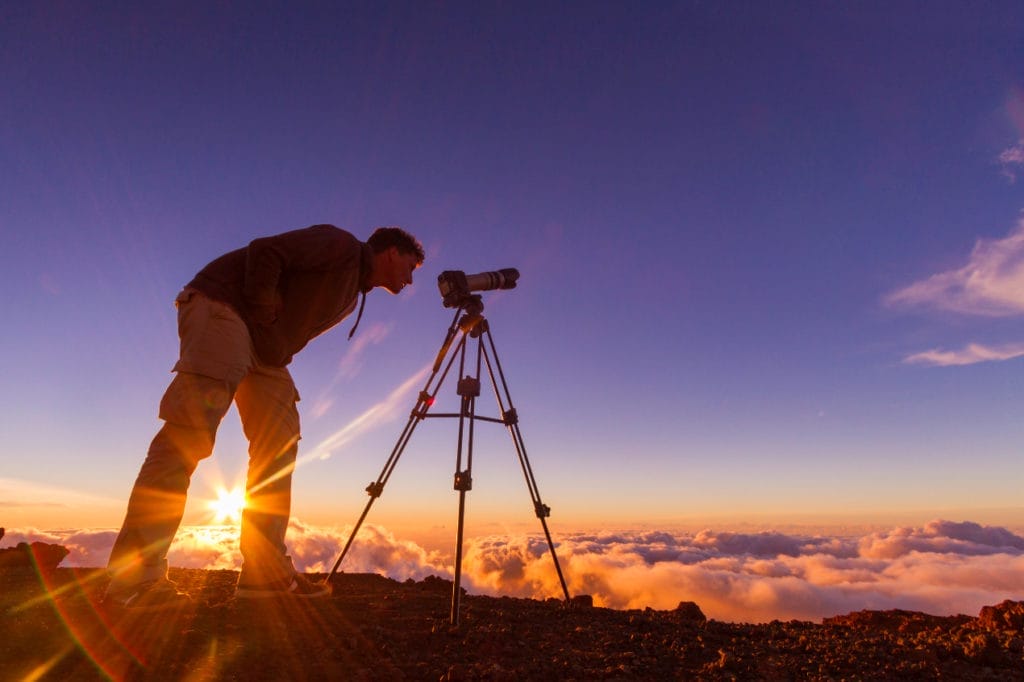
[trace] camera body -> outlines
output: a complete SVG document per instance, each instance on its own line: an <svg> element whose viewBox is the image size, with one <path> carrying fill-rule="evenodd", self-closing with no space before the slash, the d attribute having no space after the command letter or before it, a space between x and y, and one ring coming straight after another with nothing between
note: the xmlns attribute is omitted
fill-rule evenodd
<svg viewBox="0 0 1024 682"><path fill-rule="evenodd" d="M478 291L515 288L519 275L518 269L507 268L499 270L468 275L462 271L444 271L438 277L438 287L445 307L452 308L464 307L472 291Z"/></svg>

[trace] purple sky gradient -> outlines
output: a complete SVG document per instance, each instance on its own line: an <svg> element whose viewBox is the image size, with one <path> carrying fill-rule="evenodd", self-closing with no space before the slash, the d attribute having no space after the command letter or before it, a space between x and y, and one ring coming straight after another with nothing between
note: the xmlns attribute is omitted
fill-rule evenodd
<svg viewBox="0 0 1024 682"><path fill-rule="evenodd" d="M10 527L116 526L157 420L155 413L177 351L173 296L205 262L256 237L327 221L365 237L377 225L399 224L421 237L429 255L413 289L396 298L372 293L356 341L345 341L351 321L312 343L293 364L305 429L295 487L295 514L310 523L341 524L354 520L420 389L395 391L432 360L450 320L434 285L441 270L521 269L520 288L484 298L540 487L556 528L719 519L915 516L923 524L935 515L1024 527L1022 386L1024 290L1024 8L1018 3L797 3L330 3L251 3L12 3L0 9L0 306L4 320L0 358L0 522ZM384 522L452 524L455 435L449 424L422 424L377 507ZM531 521L532 507L506 435L482 434L469 513L480 522ZM215 488L241 479L246 449L233 412L193 484L192 521ZM350 425L375 404L380 407L358 429ZM319 451L342 431L341 447Z"/></svg>

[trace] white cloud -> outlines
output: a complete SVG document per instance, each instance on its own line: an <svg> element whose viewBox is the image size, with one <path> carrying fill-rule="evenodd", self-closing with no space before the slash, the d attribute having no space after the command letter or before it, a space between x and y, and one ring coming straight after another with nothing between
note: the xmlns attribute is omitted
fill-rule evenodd
<svg viewBox="0 0 1024 682"><path fill-rule="evenodd" d="M105 529L57 531L44 531L29 528L25 529L7 529L0 543L5 547L14 546L20 543L44 542L50 544L60 544L69 550L69 554L62 562L62 566L76 566L93 567L106 565L112 545L117 534L117 530Z"/></svg>
<svg viewBox="0 0 1024 682"><path fill-rule="evenodd" d="M709 617L727 621L758 622L792 619L814 620L862 609L910 609L940 615L977 613L982 606L1024 597L1024 538L1006 529L974 523L937 520L920 527L905 527L855 536L808 536L777 533L729 533L706 530L693 534L660 532L571 534L557 537L556 551L571 594L591 594L597 605L621 609L640 608L673 609L680 601L695 601ZM474 593L540 598L563 596L546 541L540 536L467 538L463 570L463 587ZM394 536L382 527L369 525L362 529L340 569L347 572L372 572L400 580L436 575L451 579L451 559ZM238 569L237 529L226 527L183 528L171 548L170 563L175 566ZM293 520L286 540L296 566L303 571L328 572L349 535L349 529L316 528ZM26 531L8 533L4 545L36 539L63 544L72 551L64 564L90 566L105 564L114 530L49 533Z"/></svg>
<svg viewBox="0 0 1024 682"><path fill-rule="evenodd" d="M992 317L1010 317L1024 314L1024 217L1006 237L999 239L979 239L975 244L964 266L938 273L891 293L883 299L886 304L895 307L924 307L966 315ZM970 343L960 350L946 350L937 348L911 354L904 358L903 363L936 366L968 365L988 361L1003 361L1024 355L1024 343L990 346L978 343ZM1003 152L1007 159L1024 158L1024 148Z"/></svg>
<svg viewBox="0 0 1024 682"><path fill-rule="evenodd" d="M342 379L349 379L357 375L363 366L363 357L367 348L371 345L379 344L391 334L392 326L378 322L370 325L365 329L361 329L350 341L346 347L346 351L339 363L335 375L330 382L313 402L311 413L314 419L320 418L328 412L334 401L332 396L335 388Z"/></svg>
<svg viewBox="0 0 1024 682"><path fill-rule="evenodd" d="M364 524L340 570L387 575L396 579L421 579L429 575L451 577L453 570L438 553L428 551L413 542L396 538L387 529L371 524ZM239 530L237 526L183 526L178 531L168 553L168 563L175 567L215 570L238 570L242 563L239 548ZM110 529L47 531L32 529L7 530L1 542L4 547L37 541L63 545L70 552L61 565L68 566L95 567L105 566L118 531ZM286 545L297 569L306 572L329 572L349 537L352 528L333 529L311 526L292 518L286 537Z"/></svg>
<svg viewBox="0 0 1024 682"><path fill-rule="evenodd" d="M1024 165L1024 140L1019 143L1003 151L1000 155L998 159L1001 166L1003 175L1012 183L1016 181L1016 171L1014 167Z"/></svg>
<svg viewBox="0 0 1024 682"><path fill-rule="evenodd" d="M860 556L891 559L905 556L914 552L924 552L973 556L1000 554L1008 551L1024 554L1024 539L1003 528L984 526L971 522L954 522L943 520L934 520L922 528L904 527L885 533L876 533L861 539L858 544Z"/></svg>
<svg viewBox="0 0 1024 682"><path fill-rule="evenodd" d="M407 399L426 377L432 366L427 365L393 390L385 399L371 406L348 424L326 438L299 459L298 464L314 459L328 459L333 453L360 435L380 424L390 421L396 416L398 408L408 403Z"/></svg>
<svg viewBox="0 0 1024 682"><path fill-rule="evenodd" d="M989 361L1002 361L1024 356L1024 344L1011 344L995 347L990 347L975 343L971 343L960 350L948 350L934 349L913 354L904 358L903 363L937 366L957 366L974 364Z"/></svg>
<svg viewBox="0 0 1024 682"><path fill-rule="evenodd" d="M744 534L703 531L694 535L576 535L561 541L557 549L571 592L592 594L596 604L616 608L673 608L681 601L696 601L710 618L751 622L795 618L813 620L853 610L903 608L938 614L975 613L984 605L1024 596L1024 539L1005 530L967 522L934 521L921 528L901 528L860 537L808 537L769 533ZM493 538L474 540L467 549L466 574L478 591L534 597L559 596L561 588L546 548L537 537L510 541Z"/></svg>
<svg viewBox="0 0 1024 682"><path fill-rule="evenodd" d="M420 580L430 575L436 575L450 578L454 570L439 553L426 550L414 542L398 539L385 528L372 524L362 526L339 570L356 573L375 573L399 580L413 579ZM310 526L293 520L288 530L287 545L295 565L301 571L326 573L330 571L351 533L351 528L327 529Z"/></svg>
<svg viewBox="0 0 1024 682"><path fill-rule="evenodd" d="M969 315L1000 317L1024 314L1024 218L1008 235L1001 239L978 239L964 267L933 275L892 293L884 299L891 306L928 307Z"/></svg>

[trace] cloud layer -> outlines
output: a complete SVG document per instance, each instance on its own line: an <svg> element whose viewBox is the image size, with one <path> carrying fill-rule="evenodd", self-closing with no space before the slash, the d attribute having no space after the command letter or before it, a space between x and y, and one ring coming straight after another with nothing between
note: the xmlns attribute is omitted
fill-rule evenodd
<svg viewBox="0 0 1024 682"><path fill-rule="evenodd" d="M579 533L559 537L556 551L571 594L592 594L596 605L620 609L645 608L672 609L681 601L696 601L709 617L727 621L758 622L793 619L812 620L857 610L903 608L936 614L977 613L981 606L1024 597L1024 538L1004 528L938 519L921 527L904 527L858 536L805 536L776 533L732 533L707 530L694 534L661 532ZM466 541L462 583L470 592L536 598L561 597L563 591L543 537L477 537ZM374 526L364 526L341 570L378 573L400 580L436 575L452 578L451 560ZM182 528L168 555L172 566L238 569L237 530L229 527ZM298 569L312 572L329 572L350 531L318 528L294 520L289 531L289 548ZM66 565L103 566L115 533L111 531L48 532L8 532L3 544L37 540L61 543L71 550Z"/></svg>
<svg viewBox="0 0 1024 682"><path fill-rule="evenodd" d="M557 549L572 591L593 594L596 604L617 608L673 608L681 601L696 601L710 617L723 620L755 622L794 618L816 620L830 615L863 609L905 608L937 614L976 613L982 605L1024 595L1024 539L1006 530L967 522L934 521L921 528L903 528L857 537L806 537L772 533L742 534L705 531L690 536L664 533L575 535ZM474 582L482 591L526 596L559 595L556 574L543 546L538 539L481 539L471 545L467 559Z"/></svg>

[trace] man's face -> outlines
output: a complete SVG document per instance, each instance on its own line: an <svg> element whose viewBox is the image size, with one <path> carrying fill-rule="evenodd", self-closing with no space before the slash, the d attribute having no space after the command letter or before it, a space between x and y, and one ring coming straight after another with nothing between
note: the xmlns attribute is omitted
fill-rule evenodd
<svg viewBox="0 0 1024 682"><path fill-rule="evenodd" d="M379 284L393 294L398 294L405 286L413 283L412 273L419 265L417 258L414 254L401 253L396 247L390 247L384 253L380 263Z"/></svg>

